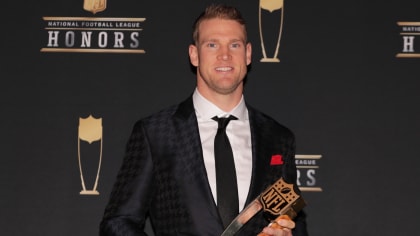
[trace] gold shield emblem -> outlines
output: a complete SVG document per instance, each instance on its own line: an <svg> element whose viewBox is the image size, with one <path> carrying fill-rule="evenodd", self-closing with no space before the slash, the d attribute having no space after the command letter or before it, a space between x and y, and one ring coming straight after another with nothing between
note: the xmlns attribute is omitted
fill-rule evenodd
<svg viewBox="0 0 420 236"><path fill-rule="evenodd" d="M102 118L96 119L91 115L85 119L81 118L79 118L79 139L80 139L87 142L91 144L93 142L100 140L102 137Z"/></svg>
<svg viewBox="0 0 420 236"><path fill-rule="evenodd" d="M98 12L104 11L106 8L106 0L84 0L84 2L83 9L87 11L91 12L94 14L96 14Z"/></svg>
<svg viewBox="0 0 420 236"><path fill-rule="evenodd" d="M269 11L272 12L279 9L283 8L284 1L282 0L260 0L260 6L261 8Z"/></svg>

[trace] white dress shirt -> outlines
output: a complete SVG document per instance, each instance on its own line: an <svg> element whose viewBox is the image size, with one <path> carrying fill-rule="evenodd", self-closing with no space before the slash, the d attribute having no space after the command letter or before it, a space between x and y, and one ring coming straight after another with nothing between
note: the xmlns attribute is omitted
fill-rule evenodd
<svg viewBox="0 0 420 236"><path fill-rule="evenodd" d="M251 137L248 113L243 96L237 106L229 112L225 112L202 96L196 88L193 95L193 102L198 122L200 136L203 152L205 166L208 178L215 202L217 202L215 165L214 154L214 140L218 127L218 123L211 118L215 116L222 117L227 117L231 115L235 116L239 120L231 120L226 128L226 132L232 147L237 177L239 204L239 209L242 210L245 204L249 189L252 171L252 150Z"/></svg>

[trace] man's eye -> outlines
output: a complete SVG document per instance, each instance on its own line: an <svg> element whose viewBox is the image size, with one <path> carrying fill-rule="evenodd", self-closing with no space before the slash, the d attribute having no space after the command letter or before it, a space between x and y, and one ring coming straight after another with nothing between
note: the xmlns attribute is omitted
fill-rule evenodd
<svg viewBox="0 0 420 236"><path fill-rule="evenodd" d="M218 46L214 43L208 43L208 45L207 46L211 48L214 48Z"/></svg>
<svg viewBox="0 0 420 236"><path fill-rule="evenodd" d="M241 45L238 43L234 43L230 46L233 48L239 48Z"/></svg>

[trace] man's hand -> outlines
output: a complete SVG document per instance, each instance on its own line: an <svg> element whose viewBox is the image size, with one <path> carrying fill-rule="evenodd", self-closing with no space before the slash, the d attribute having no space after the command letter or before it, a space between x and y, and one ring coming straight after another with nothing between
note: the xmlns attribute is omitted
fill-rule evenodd
<svg viewBox="0 0 420 236"><path fill-rule="evenodd" d="M291 230L295 227L295 223L286 215L281 215L273 221L266 227L262 230L262 232L257 236L292 236L292 234Z"/></svg>

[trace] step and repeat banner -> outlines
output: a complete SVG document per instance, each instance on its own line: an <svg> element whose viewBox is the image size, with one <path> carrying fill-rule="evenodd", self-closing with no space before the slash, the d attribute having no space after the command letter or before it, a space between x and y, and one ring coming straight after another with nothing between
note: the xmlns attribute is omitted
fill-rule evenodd
<svg viewBox="0 0 420 236"><path fill-rule="evenodd" d="M222 2L239 7L247 21L249 38L253 46L253 57L245 88L247 101L294 131L297 141L298 184L307 203L306 211L309 231L311 236L390 235L416 235L417 231L420 192L418 188L420 168L420 20L420 1L404 0L396 2L371 1L249 0L212 1L206 0L180 1L111 0L44 0L3 3L1 43L1 118L0 197L1 235L97 235L100 221L124 154L125 146L134 123L139 119L183 100L192 93L196 79L188 58L188 47L192 40L192 24L204 7L213 2ZM149 221L147 231L153 236Z"/></svg>

